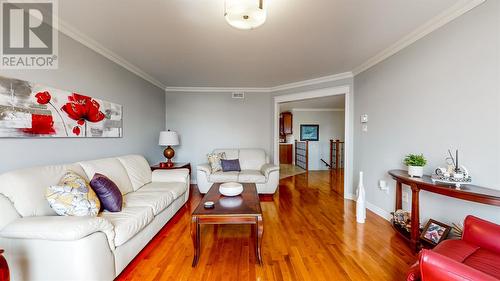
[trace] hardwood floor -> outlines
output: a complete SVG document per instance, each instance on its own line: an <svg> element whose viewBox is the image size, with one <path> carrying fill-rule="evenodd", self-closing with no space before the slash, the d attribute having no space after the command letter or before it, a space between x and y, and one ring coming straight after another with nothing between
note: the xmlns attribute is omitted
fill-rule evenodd
<svg viewBox="0 0 500 281"><path fill-rule="evenodd" d="M291 164L280 164L280 179L304 173L306 172L305 170L295 165Z"/></svg>
<svg viewBox="0 0 500 281"><path fill-rule="evenodd" d="M280 181L279 192L275 196L273 201L261 202L264 217L263 266L257 265L251 235L250 226L238 225L227 225L221 226L203 225L201 231L202 235L201 256L197 267L192 269L193 247L189 230L191 213L201 198L195 187L192 191L191 198L186 205L120 275L116 280L290 280L403 280L407 269L416 259L408 247L393 230L387 221L368 211L366 224L357 224L355 220L355 202L343 199L331 185L330 172L311 172L286 178Z"/></svg>

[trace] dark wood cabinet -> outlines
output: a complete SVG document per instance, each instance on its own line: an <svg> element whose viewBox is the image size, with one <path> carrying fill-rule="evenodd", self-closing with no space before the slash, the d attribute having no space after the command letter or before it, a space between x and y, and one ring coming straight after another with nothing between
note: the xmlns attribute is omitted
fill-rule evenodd
<svg viewBox="0 0 500 281"><path fill-rule="evenodd" d="M292 134L293 132L292 128L293 126L293 116L291 112L284 112L280 114L280 135L285 135Z"/></svg>
<svg viewBox="0 0 500 281"><path fill-rule="evenodd" d="M279 154L280 160L280 164L292 164L293 160L293 145L291 144L280 144Z"/></svg>

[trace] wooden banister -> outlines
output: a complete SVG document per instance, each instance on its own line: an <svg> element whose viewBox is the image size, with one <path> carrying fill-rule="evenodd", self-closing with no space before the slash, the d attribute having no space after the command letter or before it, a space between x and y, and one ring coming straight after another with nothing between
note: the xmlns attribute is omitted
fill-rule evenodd
<svg viewBox="0 0 500 281"><path fill-rule="evenodd" d="M337 140L330 139L330 168L333 169L339 170L339 169L343 168L343 152L344 142L337 139Z"/></svg>
<svg viewBox="0 0 500 281"><path fill-rule="evenodd" d="M300 142L296 140L295 141L295 165L303 169L308 170L308 158L309 154L308 147L308 141Z"/></svg>

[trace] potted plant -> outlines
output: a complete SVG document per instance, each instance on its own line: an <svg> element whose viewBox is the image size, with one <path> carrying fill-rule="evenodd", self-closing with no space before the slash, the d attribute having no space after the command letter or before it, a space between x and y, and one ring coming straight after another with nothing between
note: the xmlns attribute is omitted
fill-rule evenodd
<svg viewBox="0 0 500 281"><path fill-rule="evenodd" d="M418 155L416 154L410 154L405 157L404 162L405 164L408 168L408 172L409 176L414 177L422 177L423 175L423 168L426 164L427 162L423 154Z"/></svg>

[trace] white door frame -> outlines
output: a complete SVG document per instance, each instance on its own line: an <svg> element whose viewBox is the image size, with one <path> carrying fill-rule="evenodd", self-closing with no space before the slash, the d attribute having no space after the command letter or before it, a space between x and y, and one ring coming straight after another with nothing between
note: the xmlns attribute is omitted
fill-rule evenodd
<svg viewBox="0 0 500 281"><path fill-rule="evenodd" d="M353 188L351 185L353 177L353 168L352 163L353 157L352 143L353 133L352 129L353 113L353 109L350 85L344 85L342 86L325 88L321 89L285 95L275 96L274 99L274 118L273 122L274 126L273 150L274 158L274 164L279 165L279 105L280 103L322 97L345 94L345 132L344 134L345 142L344 179L344 198L353 199Z"/></svg>

